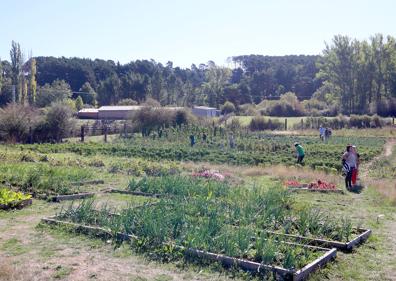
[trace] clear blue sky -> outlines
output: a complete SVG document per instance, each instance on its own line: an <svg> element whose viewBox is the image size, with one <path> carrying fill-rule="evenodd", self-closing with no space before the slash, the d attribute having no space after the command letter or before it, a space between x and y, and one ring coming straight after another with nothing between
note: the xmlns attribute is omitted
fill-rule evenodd
<svg viewBox="0 0 396 281"><path fill-rule="evenodd" d="M396 0L390 0L232 0L68 0L1 0L0 5L1 9L0 24L0 58L9 60L9 51L12 39L19 42L26 53L32 51L34 56L51 56L80 57L110 59L124 63L138 59L153 59L162 63L173 61L175 66L190 67L191 63L199 64L212 60L221 65L225 64L228 56L251 54L276 55L295 54L320 54L324 47L324 42L330 42L334 35L341 34L360 39L367 39L376 33L396 36Z"/></svg>

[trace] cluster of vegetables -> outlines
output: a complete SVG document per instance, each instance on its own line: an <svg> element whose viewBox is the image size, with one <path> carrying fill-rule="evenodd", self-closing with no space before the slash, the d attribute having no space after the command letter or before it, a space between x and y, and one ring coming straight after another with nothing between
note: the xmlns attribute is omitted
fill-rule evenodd
<svg viewBox="0 0 396 281"><path fill-rule="evenodd" d="M11 207L16 206L21 202L21 201L26 200L31 198L31 195L27 194L26 195L20 192L16 192L4 187L2 188L0 188L0 205L11 206Z"/></svg>

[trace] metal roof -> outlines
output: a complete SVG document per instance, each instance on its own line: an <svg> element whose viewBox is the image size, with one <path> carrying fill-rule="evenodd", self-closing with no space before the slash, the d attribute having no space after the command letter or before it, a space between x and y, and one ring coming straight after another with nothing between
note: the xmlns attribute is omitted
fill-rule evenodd
<svg viewBox="0 0 396 281"><path fill-rule="evenodd" d="M98 109L92 108L84 108L80 110L79 113L97 113L98 111Z"/></svg>
<svg viewBox="0 0 396 281"><path fill-rule="evenodd" d="M193 108L199 109L212 110L217 110L217 108L210 107L204 106L194 106Z"/></svg>
<svg viewBox="0 0 396 281"><path fill-rule="evenodd" d="M138 110L142 108L142 106L139 106L135 105L133 106L102 106L97 110L100 111L125 111Z"/></svg>

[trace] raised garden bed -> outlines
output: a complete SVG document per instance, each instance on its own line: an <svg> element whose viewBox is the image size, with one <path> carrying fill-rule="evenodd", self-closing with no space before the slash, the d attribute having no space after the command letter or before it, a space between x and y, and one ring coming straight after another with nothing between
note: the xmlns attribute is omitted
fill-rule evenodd
<svg viewBox="0 0 396 281"><path fill-rule="evenodd" d="M149 193L138 191L131 191L125 190L113 189L110 189L105 191L105 192L112 193L127 194L139 196L151 197L160 198L158 197L163 197L166 195L158 194Z"/></svg>
<svg viewBox="0 0 396 281"><path fill-rule="evenodd" d="M18 209L21 209L32 204L32 199L30 198L28 199L22 200L15 202L11 202L8 204L0 204L0 210Z"/></svg>
<svg viewBox="0 0 396 281"><path fill-rule="evenodd" d="M54 196L50 198L50 201L55 202L59 202L67 200L72 200L88 198L92 197L96 194L94 193L77 193L79 194L64 195L60 195Z"/></svg>
<svg viewBox="0 0 396 281"><path fill-rule="evenodd" d="M77 186L87 185L92 184L104 184L104 180L89 180L85 181L73 182L70 184Z"/></svg>
<svg viewBox="0 0 396 281"><path fill-rule="evenodd" d="M347 252L352 251L352 249L361 244L365 242L371 234L373 232L369 229L355 228L357 229L353 229L358 233L356 237L351 240L347 242L334 241L330 240L314 238L310 238L308 237L290 234L285 234L276 232L268 231L264 232L275 235L281 237L290 238L296 241L300 241L305 244L318 246L330 248L335 248L342 251Z"/></svg>
<svg viewBox="0 0 396 281"><path fill-rule="evenodd" d="M171 245L176 249L182 251L185 255L204 259L219 262L226 266L237 266L244 270L259 273L272 272L275 278L283 280L293 280L295 281L306 280L310 273L311 273L323 266L331 260L335 259L337 250L311 246L304 246L324 253L322 255L302 268L298 269L287 269L277 266L254 262L244 259L232 257L191 248L175 245ZM55 217L51 217L49 218L43 218L41 222L51 225L65 226L82 233L88 234L107 239L115 236L111 232L101 227L89 226L65 221L59 220ZM136 236L123 233L114 234L118 240L129 241L139 239Z"/></svg>

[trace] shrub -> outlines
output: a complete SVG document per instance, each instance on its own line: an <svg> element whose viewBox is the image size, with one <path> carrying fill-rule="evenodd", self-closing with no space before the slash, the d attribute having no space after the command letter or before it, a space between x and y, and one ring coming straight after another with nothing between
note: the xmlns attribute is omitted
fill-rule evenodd
<svg viewBox="0 0 396 281"><path fill-rule="evenodd" d="M250 130L255 131L268 130L272 130L279 129L283 128L283 124L277 119L272 119L274 120L268 119L268 122L264 117L258 116L254 116L256 117L253 117L249 125Z"/></svg>
<svg viewBox="0 0 396 281"><path fill-rule="evenodd" d="M221 108L223 114L227 114L232 113L236 111L235 105L231 102L230 101L226 101L222 107Z"/></svg>
<svg viewBox="0 0 396 281"><path fill-rule="evenodd" d="M38 118L38 114L32 108L16 104L10 104L3 109L0 109L0 139L10 142L27 142L29 135L29 128L34 127L36 123Z"/></svg>
<svg viewBox="0 0 396 281"><path fill-rule="evenodd" d="M138 111L132 116L132 120L135 124L136 128L141 131L143 135L148 136L152 130L173 126L191 123L194 121L193 116L185 110L177 110L177 111L165 108L159 108L145 107Z"/></svg>
<svg viewBox="0 0 396 281"><path fill-rule="evenodd" d="M43 119L36 128L35 133L35 140L42 142L43 141L51 141L60 142L65 137L67 137L74 128L75 124L75 120L72 116L72 112L69 107L63 104L56 103L51 105L50 107L46 109L45 115Z"/></svg>

